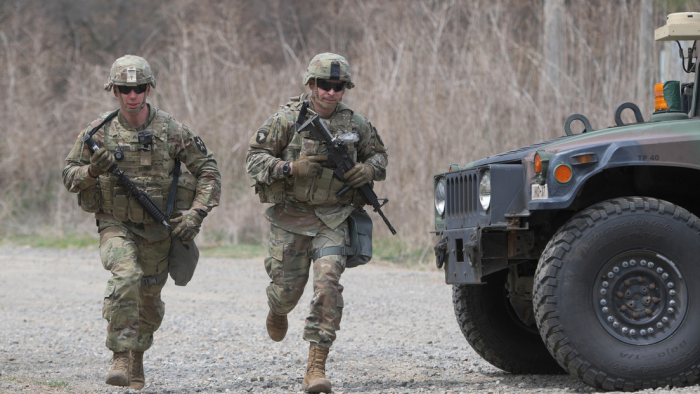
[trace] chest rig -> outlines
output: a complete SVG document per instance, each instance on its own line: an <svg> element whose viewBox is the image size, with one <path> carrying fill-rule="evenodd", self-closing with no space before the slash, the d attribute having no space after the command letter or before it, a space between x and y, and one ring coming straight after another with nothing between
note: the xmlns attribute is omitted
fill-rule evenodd
<svg viewBox="0 0 700 394"><path fill-rule="evenodd" d="M114 155L120 168L140 190L145 191L151 198L155 204L165 211L168 193L170 188L175 161L169 156L167 144L168 138L167 131L170 115L154 108L156 112L149 124L144 130L135 130L124 127L116 118L104 126L103 146ZM101 211L111 213L117 220L124 221L128 220L134 223L149 223L154 220L130 194L117 183L117 178L108 172L99 176L99 181L101 193Z"/></svg>
<svg viewBox="0 0 700 394"><path fill-rule="evenodd" d="M344 186L344 182L334 177L332 169L327 167L325 162L321 162L322 171L318 176L311 178L298 178L294 177L284 181L286 198L292 201L316 205L349 204L353 202L355 193L354 189L339 198L335 196ZM354 112L348 109L344 109L334 113L330 119L323 119L332 134L336 138L344 138L347 142L348 152L354 161L357 161L357 149L359 142L359 126L355 121ZM310 137L309 132L305 130L301 132L295 132L292 139L282 152L282 159L286 161L293 161L302 156L315 156L327 154L328 150L326 144ZM299 101L292 104L291 108L298 114L304 102ZM297 119L293 119L291 124L295 123Z"/></svg>

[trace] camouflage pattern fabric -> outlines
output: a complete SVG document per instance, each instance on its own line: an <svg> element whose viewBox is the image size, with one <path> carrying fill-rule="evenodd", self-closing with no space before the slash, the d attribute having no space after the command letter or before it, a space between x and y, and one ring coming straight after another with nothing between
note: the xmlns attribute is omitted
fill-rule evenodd
<svg viewBox="0 0 700 394"><path fill-rule="evenodd" d="M267 289L268 303L271 310L278 314L286 314L293 310L302 295L310 274L311 264L310 256L321 248L335 246L348 246L349 240L347 222L344 222L333 230L323 224L315 237L294 234L271 223L269 251L269 255L265 260L265 268L272 281ZM314 292L310 306L310 312L306 320L303 338L307 341L329 349L336 337L336 331L340 329L343 305L342 291L343 287L339 282L345 267L346 256L334 255L327 255L313 262L313 288Z"/></svg>
<svg viewBox="0 0 700 394"><path fill-rule="evenodd" d="M148 83L152 88L156 89L156 81L149 64L144 58L138 56L126 55L117 59L111 67L109 80L104 86L105 90L110 91L115 86L134 86Z"/></svg>
<svg viewBox="0 0 700 394"><path fill-rule="evenodd" d="M195 193L192 209L198 208L208 211L217 206L220 198L221 177L213 153L196 134L185 125L175 120L166 113L148 105L150 111L148 121L138 129L130 126L121 113L92 136L99 147L104 146L106 128L109 142L108 149L113 152L120 150L126 159L116 162L137 187L147 191L153 197L152 193L159 193L161 197L166 195L171 181L175 158L179 159L196 178ZM82 130L73 148L65 160L67 164L63 171L63 182L68 191L77 193L101 182L102 204L107 204L113 196L106 195L105 185L119 188L112 183L116 178L107 173L97 178L89 177L88 166L91 153L88 147L83 145L80 136L99 124L110 113L105 113ZM141 163L142 152L138 150L138 132L150 130L154 137L155 146L146 157L150 162L147 166ZM152 127L156 124L160 125L156 130ZM106 211L112 210L111 205ZM154 189L161 188L160 192Z"/></svg>
<svg viewBox="0 0 700 394"><path fill-rule="evenodd" d="M338 68L338 72L337 79L346 83L345 89L351 89L356 85L354 85L347 60L342 56L331 53L323 53L315 56L311 60L303 79L303 84L307 85L310 79L336 79L336 77L332 75L332 68L335 63Z"/></svg>
<svg viewBox="0 0 700 394"><path fill-rule="evenodd" d="M146 286L141 284L142 276L154 276L167 270L171 237L156 241L150 241L136 233L144 233L136 226L122 223L112 220L102 220L100 224L100 255L104 268L111 271L112 277L108 282L104 296L103 317L108 321L106 347L115 352L122 352L132 350L143 352L151 347L153 340L153 333L160 327L165 311L165 305L159 296L167 280L167 275L162 283Z"/></svg>
<svg viewBox="0 0 700 394"><path fill-rule="evenodd" d="M337 179L329 179L327 165L323 161L324 173L315 178L298 179L285 177L281 169L286 161L292 161L303 155L311 156L324 154L328 151L326 145L309 137L308 132L296 133L295 125L303 102L309 100L309 94L294 98L280 109L260 127L251 140L246 160L246 169L258 186L282 185L284 200L265 210L265 216L271 223L269 255L265 260L265 267L272 280L267 291L269 305L272 311L281 314L287 313L294 308L300 298L313 265L314 295L309 316L306 320L304 339L323 347L330 347L336 337L335 331L339 328L343 305L342 290L339 280L345 266L346 256L331 255L322 257L312 264L310 258L316 250L325 247L347 245L347 218L355 208L364 204L358 193L348 192L348 199L334 200L334 192L343 186L342 182L336 186ZM385 180L388 160L386 149L376 130L368 120L341 102L331 116L323 120L335 137L355 135L354 141L348 143L348 150L354 160L372 165L374 171L374 181ZM316 113L310 105L308 117ZM325 186L328 191L320 192Z"/></svg>
<svg viewBox="0 0 700 394"><path fill-rule="evenodd" d="M264 123L251 140L246 160L246 168L249 175L259 184L268 185L274 182L283 182L286 192L283 210L294 220L290 220L279 214L281 209L269 210L265 213L271 221L283 228L302 234L313 234L314 230L319 224L311 217L306 220L308 224L307 229L300 229L297 223L299 216L315 216L322 222L333 229L348 217L354 206L360 206L364 204L358 197L343 204L335 204L325 201L315 202L305 194L312 192L322 179L317 179L304 190L297 185L298 180L285 178L282 172L283 164L287 161L292 161L303 155L311 156L324 154L328 151L325 145L308 137L308 133L296 134L295 124L303 101L308 100L309 95L304 95L294 98ZM354 160L372 165L375 171L374 181L385 180L388 161L386 149L376 130L367 119L351 110L347 105L341 102L331 117L323 120L335 136L353 134L357 136L358 142L348 143L348 149ZM331 181L338 183L337 190L344 186L336 178ZM309 117L315 112L310 108Z"/></svg>
<svg viewBox="0 0 700 394"><path fill-rule="evenodd" d="M168 230L159 223L155 222L134 203L109 172L92 179L88 174L91 152L82 142L80 136L99 124L109 113L105 113L86 127L80 134L68 157L62 174L65 187L71 192L83 194L86 190L96 190L95 216L98 221L101 239L100 252L104 267L112 272L105 295L103 317L109 321L107 347L116 352L131 350L143 351L149 348L163 317L164 305L160 299L160 292L165 282L144 287L141 282L142 276L152 276L163 272L167 269L170 238ZM112 152L120 151L124 157L117 164L141 190L145 190L164 211L175 159L179 159L196 179L192 192L191 207L210 211L219 204L221 179L213 154L199 137L185 125L174 120L170 115L149 105L149 117L145 124L138 128L131 127L121 113L92 136L98 146L105 147ZM151 131L154 143L150 151L138 150L138 132ZM172 217L180 216L181 212L175 212ZM190 209L186 207L176 206L176 209Z"/></svg>

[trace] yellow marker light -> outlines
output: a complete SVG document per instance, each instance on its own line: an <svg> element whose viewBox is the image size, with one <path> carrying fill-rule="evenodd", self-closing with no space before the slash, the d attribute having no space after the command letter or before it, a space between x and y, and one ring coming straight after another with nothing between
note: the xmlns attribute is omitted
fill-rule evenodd
<svg viewBox="0 0 700 394"><path fill-rule="evenodd" d="M572 176L572 172L571 168L566 165L562 164L557 167L554 172L555 178L558 182L563 183L565 183L571 180Z"/></svg>
<svg viewBox="0 0 700 394"><path fill-rule="evenodd" d="M542 171L542 161L540 156L537 152L534 157L535 173L540 174Z"/></svg>
<svg viewBox="0 0 700 394"><path fill-rule="evenodd" d="M586 154L584 155L578 156L574 158L577 162L579 164L587 163L592 161L592 157L590 154Z"/></svg>
<svg viewBox="0 0 700 394"><path fill-rule="evenodd" d="M654 85L655 105L655 111L664 111L668 110L668 106L665 100L663 92L663 83L658 83Z"/></svg>

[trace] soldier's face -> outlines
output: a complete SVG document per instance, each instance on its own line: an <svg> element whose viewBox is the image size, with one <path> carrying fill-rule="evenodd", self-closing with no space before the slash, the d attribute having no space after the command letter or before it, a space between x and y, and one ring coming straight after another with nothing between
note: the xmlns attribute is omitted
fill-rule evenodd
<svg viewBox="0 0 700 394"><path fill-rule="evenodd" d="M122 104L124 111L129 112L139 109L143 103L150 93L150 86L146 85L145 91L143 91L137 87L134 89L122 89L117 85L113 91L115 97L119 98ZM129 91L126 93L122 93L122 90ZM141 93L137 93L137 91L141 91Z"/></svg>
<svg viewBox="0 0 700 394"><path fill-rule="evenodd" d="M312 93L312 98L315 104L327 109L335 108L342 98L345 90L336 91L333 87L327 86L324 84L317 84L328 87L328 90L324 90L321 86L317 86L314 80L310 80L309 83ZM333 83L330 85L335 87L336 81L329 81Z"/></svg>

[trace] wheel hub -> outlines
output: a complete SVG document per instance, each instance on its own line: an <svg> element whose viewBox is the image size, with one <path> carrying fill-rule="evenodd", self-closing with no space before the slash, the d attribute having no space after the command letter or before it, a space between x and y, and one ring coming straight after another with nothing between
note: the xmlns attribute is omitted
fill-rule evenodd
<svg viewBox="0 0 700 394"><path fill-rule="evenodd" d="M656 343L670 336L680 325L687 311L687 286L676 265L668 258L657 253L645 250L634 250L616 256L600 269L594 285L594 305L599 322L612 336L626 343L641 345Z"/></svg>

